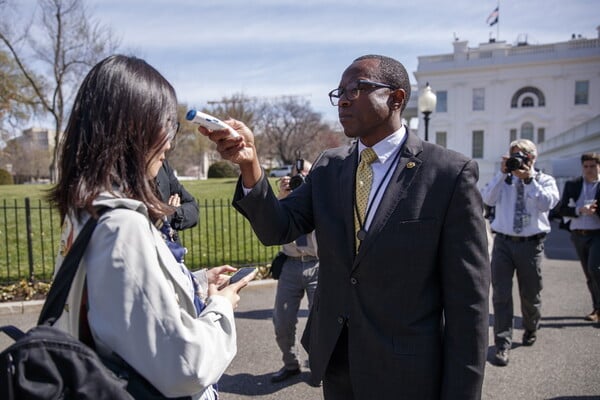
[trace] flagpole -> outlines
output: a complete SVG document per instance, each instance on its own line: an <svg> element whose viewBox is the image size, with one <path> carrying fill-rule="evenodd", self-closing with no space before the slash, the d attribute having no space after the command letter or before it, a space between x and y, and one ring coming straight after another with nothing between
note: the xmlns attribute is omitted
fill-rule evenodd
<svg viewBox="0 0 600 400"><path fill-rule="evenodd" d="M499 30L500 21L499 16L499 8L500 0L497 1L498 17L498 21L496 25L497 25L497 32L496 41L498 42L500 41Z"/></svg>

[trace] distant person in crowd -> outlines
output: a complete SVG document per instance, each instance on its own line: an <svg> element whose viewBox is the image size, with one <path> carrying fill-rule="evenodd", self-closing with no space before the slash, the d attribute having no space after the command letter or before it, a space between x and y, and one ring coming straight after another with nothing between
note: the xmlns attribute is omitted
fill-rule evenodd
<svg viewBox="0 0 600 400"><path fill-rule="evenodd" d="M509 352L512 346L513 326L513 307L512 288L513 276L516 272L520 297L524 331L522 345L531 346L536 342L541 314L541 296L542 284L541 263L543 255L545 238L550 229L548 212L559 201L559 193L554 178L534 168L537 150L534 143L524 138L511 142L508 157L503 155L500 170L484 188L482 192L485 204L495 207L495 216L490 226L495 235L491 261L494 317L495 363L500 366L506 366L509 361Z"/></svg>
<svg viewBox="0 0 600 400"><path fill-rule="evenodd" d="M161 167L155 180L158 190L163 201L175 209L174 213L166 217L166 221L172 229L171 233L175 241L180 243L178 232L185 229L191 228L197 225L199 218L199 208L196 200L184 187L179 181L167 160L165 159Z"/></svg>
<svg viewBox="0 0 600 400"><path fill-rule="evenodd" d="M319 266L316 238L314 232L298 237L295 241L282 245L282 251L286 257L278 281L273 315L273 319L276 341L282 353L283 367L271 376L271 382L280 382L300 373L300 364L296 333L300 303L306 292L309 310L312 304L314 295L316 290ZM302 169L298 171L298 164L294 166L292 177L286 176L279 180L279 191L278 198L283 199L303 184L303 180L298 178L307 176L312 164L301 159L296 162L302 164ZM318 384L311 379L310 384Z"/></svg>
<svg viewBox="0 0 600 400"><path fill-rule="evenodd" d="M143 60L133 57L115 55L105 59L92 68L79 88L64 135L64 143L61 149L58 182L49 195L50 200L59 210L63 225L58 267L87 220L104 208L71 288L65 311L55 326L79 338L80 313L84 292L87 299L87 317L96 352L116 365L128 364L148 382L150 393L141 394L128 387L137 398L180 397L206 400L218 398L215 385L236 354L236 331L233 311L240 301L239 292L254 276L250 275L239 282L217 289L228 280L222 273L236 271L233 267L223 266L191 273L172 250L155 226L155 222L173 213L174 209L163 202L157 195L153 181L158 174L177 129L177 101L174 89L161 74Z"/></svg>
<svg viewBox="0 0 600 400"><path fill-rule="evenodd" d="M164 159L163 164L156 177L156 181L161 197L165 203L175 207L175 212L169 216L169 221L172 227L179 231L197 226L199 209L198 204L194 197L188 192L178 179L168 161Z"/></svg>
<svg viewBox="0 0 600 400"><path fill-rule="evenodd" d="M250 222L259 239L266 245L289 243L314 230L319 247L319 280L302 341L307 350L313 380L322 381L325 400L417 399L421 400L454 399L469 400L480 399L488 344L488 301L490 272L482 200L477 188L478 168L476 162L460 154L422 140L402 125L402 112L409 100L411 87L407 72L400 62L386 56L368 55L357 58L343 73L339 85L329 93L332 105L336 106L345 135L356 140L350 145L324 151L314 164L304 184L281 201L277 199L260 165L252 132L239 121L227 120L241 136L232 138L227 131L201 131L215 142L222 157L239 165L241 172L233 204Z"/></svg>
<svg viewBox="0 0 600 400"><path fill-rule="evenodd" d="M588 289L591 295L593 306L592 312L585 316L585 320L596 322L600 322L600 194L600 155L596 153L586 153L581 156L582 176L565 183L559 210L560 216L569 218L569 227L571 234L571 238L582 266Z"/></svg>

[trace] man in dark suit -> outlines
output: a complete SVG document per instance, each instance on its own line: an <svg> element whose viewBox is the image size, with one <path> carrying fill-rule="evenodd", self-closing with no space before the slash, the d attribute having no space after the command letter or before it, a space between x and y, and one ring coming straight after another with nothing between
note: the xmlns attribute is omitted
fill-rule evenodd
<svg viewBox="0 0 600 400"><path fill-rule="evenodd" d="M593 308L592 312L584 317L585 320L600 323L600 194L600 155L593 153L585 153L581 156L582 176L566 182L564 188L558 211L559 215L569 219L569 229L571 233L571 239L574 245L582 266L588 288L592 298Z"/></svg>
<svg viewBox="0 0 600 400"><path fill-rule="evenodd" d="M227 121L241 134L239 138L227 138L227 132L201 131L217 143L217 149L223 157L240 165L242 175L235 194L234 206L249 219L258 237L267 245L287 243L308 232L316 231L320 262L319 283L303 339L314 379L323 378L324 397L328 400L413 399L480 399L488 340L488 301L490 274L482 201L477 186L478 168L476 163L457 153L423 141L401 124L402 112L410 97L410 83L405 68L396 60L384 56L370 55L357 58L343 73L339 87L329 94L333 105L338 106L340 121L347 137L359 139L349 146L327 150L318 158L304 184L282 201L276 198L259 164L252 133L240 121ZM359 206L361 195L355 195L355 187L370 187L366 209ZM365 153L374 154L369 167L358 167ZM371 169L371 176L357 172Z"/></svg>

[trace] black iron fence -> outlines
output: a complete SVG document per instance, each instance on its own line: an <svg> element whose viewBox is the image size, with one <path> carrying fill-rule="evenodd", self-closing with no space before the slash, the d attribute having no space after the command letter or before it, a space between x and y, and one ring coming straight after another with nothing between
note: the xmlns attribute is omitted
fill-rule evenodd
<svg viewBox="0 0 600 400"><path fill-rule="evenodd" d="M3 200L0 206L0 283L7 284L25 279L30 280L50 281L54 271L54 265L60 238L60 218L58 212L43 200L32 201L26 198L21 200ZM181 241L188 250L185 260L186 264L192 269L228 264L238 267L249 265L268 265L278 250L277 246L266 247L259 242L248 223L231 205L231 200L220 199L200 202L200 222L196 227L180 232Z"/></svg>

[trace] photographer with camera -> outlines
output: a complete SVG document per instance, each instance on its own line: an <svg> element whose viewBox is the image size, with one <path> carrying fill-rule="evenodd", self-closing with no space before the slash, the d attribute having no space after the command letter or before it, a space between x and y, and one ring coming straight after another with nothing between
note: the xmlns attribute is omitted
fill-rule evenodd
<svg viewBox="0 0 600 400"><path fill-rule="evenodd" d="M559 192L554 178L534 168L537 151L535 144L529 140L521 139L510 143L510 156L503 156L500 170L481 192L485 205L495 206L495 217L491 224L491 229L495 236L491 259L494 315L495 363L500 366L507 366L512 342L513 318L512 281L515 270L518 282L524 332L522 342L523 346L530 346L535 343L540 320L542 279L540 266L543 254L545 237L550 230L548 213L559 201Z"/></svg>
<svg viewBox="0 0 600 400"><path fill-rule="evenodd" d="M283 367L271 376L271 381L276 384L300 373L299 349L297 345L296 334L297 315L300 307L300 303L305 293L307 297L309 310L312 304L317 282L319 264L316 239L314 231L300 237L293 242L283 245L281 251L284 255L285 259L279 276L273 313L273 322L277 343L282 353ZM278 182L279 189L278 198L283 199L304 183L304 179L311 167L310 163L298 158L292 171L292 175L281 178ZM313 385L318 384L312 380L308 382Z"/></svg>

